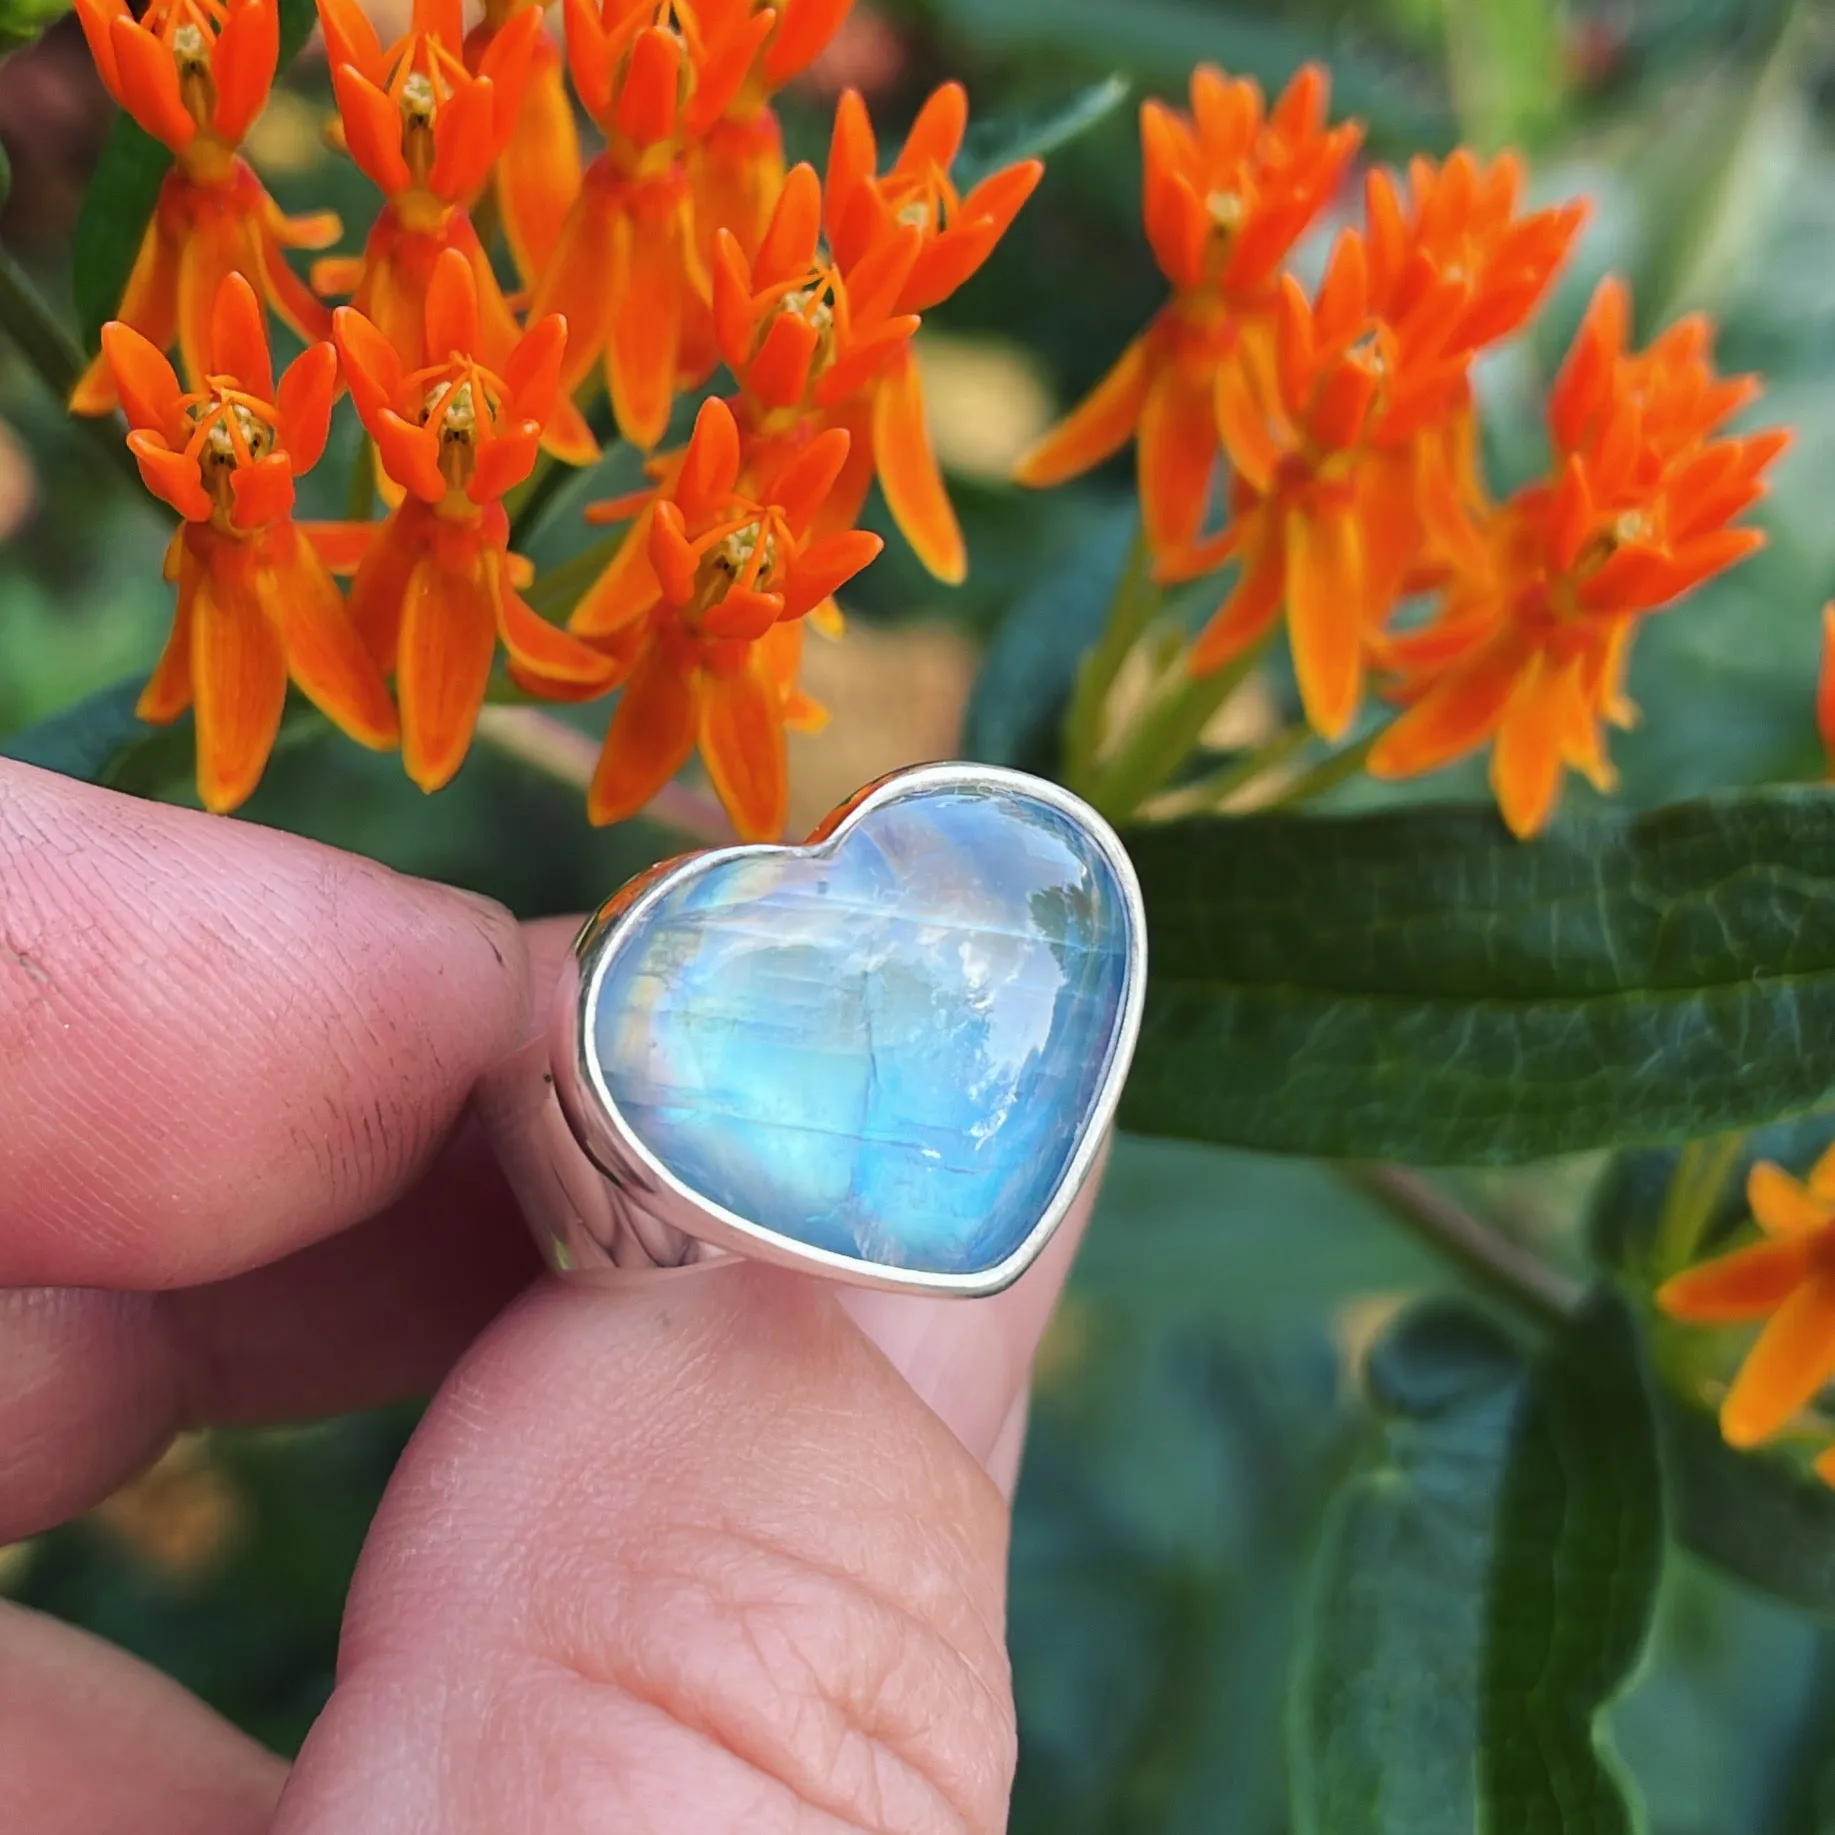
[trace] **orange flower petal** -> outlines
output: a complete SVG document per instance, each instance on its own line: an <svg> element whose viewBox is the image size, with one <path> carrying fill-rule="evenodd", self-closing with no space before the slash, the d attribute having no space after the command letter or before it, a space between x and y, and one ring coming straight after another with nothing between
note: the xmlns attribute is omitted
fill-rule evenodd
<svg viewBox="0 0 1835 1835"><path fill-rule="evenodd" d="M877 142L865 102L857 90L849 86L837 100L822 191L827 236L836 257L845 272L863 252L864 244L846 245L841 232L856 194L871 185L877 170Z"/></svg>
<svg viewBox="0 0 1835 1835"><path fill-rule="evenodd" d="M674 136L681 91L682 42L675 32L659 26L647 26L638 32L630 49L628 65L619 92L615 118L617 131L639 148L665 141Z"/></svg>
<svg viewBox="0 0 1835 1835"><path fill-rule="evenodd" d="M232 6L211 50L210 67L218 98L212 121L213 136L228 145L239 144L264 106L276 71L279 47L279 7L271 0L243 0L242 4Z"/></svg>
<svg viewBox="0 0 1835 1835"><path fill-rule="evenodd" d="M353 161L388 198L409 189L413 178L401 149L402 125L398 109L388 96L349 65L332 62L331 78L347 147Z"/></svg>
<svg viewBox="0 0 1835 1835"><path fill-rule="evenodd" d="M480 552L469 567L438 566L429 558L417 566L408 584L402 616L397 674L404 764L410 779L426 792L436 790L452 779L465 758L487 686L497 641L498 557Z"/></svg>
<svg viewBox="0 0 1835 1835"><path fill-rule="evenodd" d="M793 536L803 536L834 488L851 451L852 437L846 428L830 427L817 434L770 479L769 497L781 507Z"/></svg>
<svg viewBox="0 0 1835 1835"><path fill-rule="evenodd" d="M934 577L949 584L959 583L967 574L966 549L936 461L927 426L920 373L908 355L880 378L873 397L873 451L877 474L891 514L917 556Z"/></svg>
<svg viewBox="0 0 1835 1835"><path fill-rule="evenodd" d="M1423 696L1380 736L1366 764L1372 776L1398 780L1431 771L1477 748L1495 731L1526 659L1517 643L1507 640L1491 644L1467 665L1445 672Z"/></svg>
<svg viewBox="0 0 1835 1835"><path fill-rule="evenodd" d="M566 321L553 315L533 322L508 355L503 374L507 397L502 407L507 420L545 422L554 411L567 338Z"/></svg>
<svg viewBox="0 0 1835 1835"><path fill-rule="evenodd" d="M433 126L435 155L426 186L439 198L464 202L478 191L490 170L498 141L493 129L498 99L488 78L459 83L438 107Z"/></svg>
<svg viewBox="0 0 1835 1835"><path fill-rule="evenodd" d="M1504 709L1492 758L1490 780L1505 821L1517 837L1526 838L1545 826L1558 800L1562 771L1560 743L1563 699L1565 691L1564 670L1544 653L1538 653L1517 683Z"/></svg>
<svg viewBox="0 0 1835 1835"><path fill-rule="evenodd" d="M184 152L196 135L196 126L181 97L176 62L164 42L125 14L117 15L110 25L120 103L147 133L175 152Z"/></svg>
<svg viewBox="0 0 1835 1835"><path fill-rule="evenodd" d="M652 643L641 655L617 702L588 795L588 819L599 825L620 821L638 813L679 771L695 748L697 724L696 699L692 683L661 644Z"/></svg>
<svg viewBox="0 0 1835 1835"><path fill-rule="evenodd" d="M417 519L425 514L412 499L389 517L362 554L351 589L349 602L352 621L369 652L385 675L396 672L403 615L410 583L420 559L420 543L416 535Z"/></svg>
<svg viewBox="0 0 1835 1835"><path fill-rule="evenodd" d="M276 399L277 433L294 475L301 475L317 463L326 442L337 384L338 360L336 349L327 341L309 346L281 375Z"/></svg>
<svg viewBox="0 0 1835 1835"><path fill-rule="evenodd" d="M236 530L248 533L289 517L294 501L293 473L286 453L274 450L249 464L239 465L231 475L230 484L233 506L231 521Z"/></svg>
<svg viewBox="0 0 1835 1835"><path fill-rule="evenodd" d="M355 407L366 428L373 434L383 412L391 407L400 394L402 383L402 361L393 343L364 315L349 307L341 307L333 315L333 335Z"/></svg>
<svg viewBox="0 0 1835 1835"><path fill-rule="evenodd" d="M784 590L782 616L787 619L799 618L828 600L833 593L872 562L884 548L883 539L868 531L851 530L838 532L812 541L796 558Z"/></svg>
<svg viewBox="0 0 1835 1835"><path fill-rule="evenodd" d="M150 491L188 520L207 523L213 513L213 502L203 486L197 460L181 452L174 452L154 434L136 430L128 435L127 444L137 462L143 481Z"/></svg>
<svg viewBox="0 0 1835 1835"><path fill-rule="evenodd" d="M967 94L961 82L951 81L941 84L920 107L893 168L902 173L923 173L929 166L947 172L960 149L968 118Z"/></svg>
<svg viewBox="0 0 1835 1835"><path fill-rule="evenodd" d="M615 226L611 297L605 352L607 380L620 432L642 451L651 450L666 432L676 384L684 282L675 216L649 207L619 220Z"/></svg>
<svg viewBox="0 0 1835 1835"><path fill-rule="evenodd" d="M141 333L154 348L162 352L172 341L176 320L178 254L162 227L162 213L157 207L146 227L115 319ZM118 404L113 371L105 350L91 360L72 391L68 406L73 415L92 416L107 413Z"/></svg>
<svg viewBox="0 0 1835 1835"><path fill-rule="evenodd" d="M398 717L381 673L353 623L346 603L314 546L289 527L272 563L258 573L259 598L268 618L282 635L289 674L311 701L346 734L371 749L391 749L399 739Z"/></svg>
<svg viewBox="0 0 1835 1835"><path fill-rule="evenodd" d="M774 316L744 372L745 389L766 409L794 408L802 403L808 388L812 367L822 340L816 327L796 311L782 311Z"/></svg>
<svg viewBox="0 0 1835 1835"><path fill-rule="evenodd" d="M1196 387L1170 365L1156 375L1145 392L1137 436L1138 483L1148 544L1154 553L1182 550L1195 540L1210 499L1219 447L1212 391L1207 382Z"/></svg>
<svg viewBox="0 0 1835 1835"><path fill-rule="evenodd" d="M787 0L779 9L775 30L763 56L763 75L768 89L779 88L807 67L834 36L851 8L852 0Z"/></svg>
<svg viewBox="0 0 1835 1835"><path fill-rule="evenodd" d="M466 485L466 494L473 502L481 505L494 502L528 477L533 468L539 448L539 430L534 422L502 429L478 442L472 474Z"/></svg>
<svg viewBox="0 0 1835 1835"><path fill-rule="evenodd" d="M1362 692L1365 594L1363 554L1355 516L1347 510L1329 510L1316 516L1290 510L1284 522L1289 635L1303 708L1313 729L1331 741L1341 738L1355 717Z"/></svg>
<svg viewBox="0 0 1835 1835"><path fill-rule="evenodd" d="M650 565L663 597L669 604L679 607L688 605L695 596L700 555L686 535L683 513L678 504L663 501L656 504L649 523L647 548Z"/></svg>
<svg viewBox="0 0 1835 1835"><path fill-rule="evenodd" d="M1113 367L1085 400L1023 456L1013 471L1017 483L1036 488L1049 488L1087 471L1121 447L1135 432L1146 396L1150 373L1147 340L1142 336L1129 345Z"/></svg>
<svg viewBox="0 0 1835 1835"><path fill-rule="evenodd" d="M823 201L820 182L812 165L800 163L788 172L766 233L752 262L752 286L758 292L793 280L807 272L814 258L822 224Z"/></svg>
<svg viewBox="0 0 1835 1835"><path fill-rule="evenodd" d="M380 464L390 478L429 504L438 503L446 496L447 485L439 463L439 438L432 428L411 423L388 408L378 415L372 431Z"/></svg>
<svg viewBox="0 0 1835 1835"><path fill-rule="evenodd" d="M613 670L610 659L539 616L513 590L502 590L499 601L499 632L508 655L523 677L602 692L611 687Z"/></svg>
<svg viewBox="0 0 1835 1835"><path fill-rule="evenodd" d="M735 489L741 462L741 447L738 426L728 405L717 397L708 397L698 411L692 433L673 493L686 527L699 530L717 515Z"/></svg>
<svg viewBox="0 0 1835 1835"><path fill-rule="evenodd" d="M1806 1183L1810 1191L1818 1197L1835 1205L1835 1146L1831 1146L1822 1153L1809 1172Z"/></svg>
<svg viewBox="0 0 1835 1835"><path fill-rule="evenodd" d="M373 522L303 522L296 525L301 535L310 542L333 574L350 574L356 571L372 547L383 525Z"/></svg>
<svg viewBox="0 0 1835 1835"><path fill-rule="evenodd" d="M178 423L180 391L177 375L164 353L128 324L112 319L101 330L102 353L112 373L121 407L132 429L156 434L164 441L183 433Z"/></svg>
<svg viewBox="0 0 1835 1835"><path fill-rule="evenodd" d="M136 717L149 724L167 725L188 710L192 702L191 651L192 600L196 581L184 582L182 576L175 619L158 663L136 703Z"/></svg>
<svg viewBox="0 0 1835 1835"><path fill-rule="evenodd" d="M102 82L111 95L119 99L120 83L116 62L111 27L116 18L133 18L124 0L75 0L75 10Z"/></svg>
<svg viewBox="0 0 1835 1835"><path fill-rule="evenodd" d="M1749 1170L1746 1191L1747 1201L1754 1218L1770 1236L1791 1237L1821 1229L1835 1222L1835 1199L1821 1197L1774 1163L1760 1160Z"/></svg>
<svg viewBox="0 0 1835 1835"><path fill-rule="evenodd" d="M563 224L582 184L582 157L577 124L553 43L545 35L538 38L524 95L514 129L497 160L495 171L496 194L507 239L524 283L533 286L541 275L558 244Z"/></svg>
<svg viewBox="0 0 1835 1835"><path fill-rule="evenodd" d="M1655 1296L1658 1306L1673 1318L1699 1324L1725 1324L1764 1316L1776 1310L1811 1273L1813 1259L1806 1244L1767 1241L1751 1244L1680 1273L1662 1284Z"/></svg>
<svg viewBox="0 0 1835 1835"><path fill-rule="evenodd" d="M774 841L782 835L788 811L788 761L780 691L753 647L743 668L731 675L704 675L700 699L699 748L714 788L743 841Z"/></svg>
<svg viewBox="0 0 1835 1835"><path fill-rule="evenodd" d="M469 358L478 348L479 304L477 283L467 256L456 247L443 250L434 264L425 295L425 351L428 364L443 364L455 358Z"/></svg>
<svg viewBox="0 0 1835 1835"><path fill-rule="evenodd" d="M258 784L277 734L285 700L288 673L280 635L259 604L254 587L253 557L225 552L243 545L227 541L213 547L199 574L192 606L192 663L197 732L197 787L205 807L220 814L239 806Z"/></svg>
<svg viewBox="0 0 1835 1835"><path fill-rule="evenodd" d="M733 585L717 603L710 605L702 615L701 629L707 637L750 641L760 638L776 624L785 612L784 595Z"/></svg>
<svg viewBox="0 0 1835 1835"><path fill-rule="evenodd" d="M1187 659L1188 673L1200 679L1227 665L1263 638L1277 621L1286 583L1285 541L1280 520L1270 513L1254 518L1258 531L1246 551L1242 570L1236 585L1197 638Z"/></svg>
<svg viewBox="0 0 1835 1835"><path fill-rule="evenodd" d="M1815 1396L1835 1370L1835 1280L1820 1276L1807 1281L1785 1300L1761 1333L1722 1404L1721 1419L1722 1433L1731 1446L1753 1447L1774 1433Z"/></svg>
<svg viewBox="0 0 1835 1835"><path fill-rule="evenodd" d="M263 307L249 281L239 272L230 272L219 285L211 308L209 339L211 373L231 376L247 391L271 402L275 393Z"/></svg>

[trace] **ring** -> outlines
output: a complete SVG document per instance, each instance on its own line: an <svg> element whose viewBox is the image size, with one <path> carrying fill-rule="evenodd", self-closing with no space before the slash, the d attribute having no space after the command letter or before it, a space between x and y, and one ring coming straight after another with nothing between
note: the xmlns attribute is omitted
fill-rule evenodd
<svg viewBox="0 0 1835 1835"><path fill-rule="evenodd" d="M1118 837L1094 811L1060 786L1011 770L944 762L900 770L856 793L801 846L739 845L668 860L633 879L584 924L561 977L549 1030L486 1082L483 1111L526 1218L553 1267L570 1274L676 1267L735 1253L868 1286L930 1294L987 1295L1013 1282L1041 1251L1089 1175L1118 1100L1139 1028L1147 961L1139 884Z"/></svg>

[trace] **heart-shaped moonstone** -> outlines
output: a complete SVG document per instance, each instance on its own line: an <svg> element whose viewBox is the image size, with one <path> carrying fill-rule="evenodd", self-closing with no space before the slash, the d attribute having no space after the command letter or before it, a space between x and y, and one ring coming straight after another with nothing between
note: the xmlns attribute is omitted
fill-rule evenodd
<svg viewBox="0 0 1835 1835"><path fill-rule="evenodd" d="M1133 919L1117 869L1093 834L1048 801L1006 784L924 786L865 808L829 842L693 864L624 924L601 982L591 1026L605 1084L630 1130L676 1179L703 1197L788 1239L881 1266L968 1276L998 1268L1030 1234L1061 1184L1102 1097L1123 1022Z"/></svg>

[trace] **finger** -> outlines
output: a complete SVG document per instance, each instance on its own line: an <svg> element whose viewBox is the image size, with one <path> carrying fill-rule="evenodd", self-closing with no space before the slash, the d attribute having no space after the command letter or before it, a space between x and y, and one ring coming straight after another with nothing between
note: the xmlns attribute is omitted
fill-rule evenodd
<svg viewBox="0 0 1835 1835"><path fill-rule="evenodd" d="M0 1284L168 1287L216 1279L286 1253L368 1216L410 1184L451 1128L477 1075L517 1043L524 1022L525 972L516 926L499 908L290 836L125 798L14 764L0 763L0 1169Z"/></svg>
<svg viewBox="0 0 1835 1835"><path fill-rule="evenodd" d="M1015 1739L1002 1632L1007 1513L988 1474L818 1282L739 1262L696 1268L610 1290L544 1282L500 1320L447 1383L397 1472L360 1566L347 1617L338 1688L304 1749L275 1821L276 1835L618 1831L623 1835L757 1835L845 1828L985 1835L1004 1826ZM969 1337L968 1352L996 1371L1005 1355Z"/></svg>
<svg viewBox="0 0 1835 1835"><path fill-rule="evenodd" d="M258 1269L201 1287L158 1293L41 1287L0 1293L0 1543L36 1532L92 1506L157 1454L176 1432L199 1426L312 1419L431 1392L464 1348L538 1270L538 1256L481 1132L467 1124L412 1192L369 1221ZM533 988L551 986L575 924L553 919L524 929Z"/></svg>
<svg viewBox="0 0 1835 1835"><path fill-rule="evenodd" d="M411 1196L354 1228L262 1268L203 1287L160 1293L53 1287L0 1291L0 1543L35 1533L96 1504L161 1451L175 1433L198 1426L307 1420L430 1393L466 1346L538 1270L538 1257L479 1131L468 1126Z"/></svg>
<svg viewBox="0 0 1835 1835"><path fill-rule="evenodd" d="M265 1829L286 1768L171 1680L95 1638L20 1608L0 1603L0 1799L6 1827L27 1835L252 1835Z"/></svg>

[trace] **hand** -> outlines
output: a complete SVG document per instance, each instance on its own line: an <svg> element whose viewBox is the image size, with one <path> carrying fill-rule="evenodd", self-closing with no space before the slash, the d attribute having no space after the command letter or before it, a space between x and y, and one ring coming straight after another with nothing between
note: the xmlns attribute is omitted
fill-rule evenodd
<svg viewBox="0 0 1835 1835"><path fill-rule="evenodd" d="M336 1688L292 1772L166 1679L73 1628L0 1607L0 1821L24 1835L521 1835L992 1831L1004 1828L1015 1737L1003 1628L1007 1506L1023 1440L1027 1370L1086 1207L1021 1283L994 1300L964 1304L859 1293L742 1263L659 1276L614 1293L545 1280L466 1107L474 1080L524 1039L566 933L292 837L137 802L0 762L0 1542L38 1531L94 1504L185 1427L316 1417L438 1389L375 1520L348 1601Z"/></svg>

